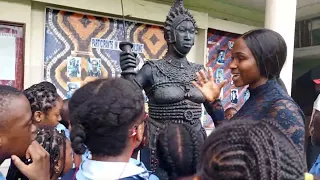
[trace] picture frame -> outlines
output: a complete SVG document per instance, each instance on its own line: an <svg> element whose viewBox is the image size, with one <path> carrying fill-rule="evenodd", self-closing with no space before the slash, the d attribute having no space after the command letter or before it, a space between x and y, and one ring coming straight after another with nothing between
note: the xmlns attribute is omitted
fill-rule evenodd
<svg viewBox="0 0 320 180"><path fill-rule="evenodd" d="M25 39L26 25L25 23L21 23L5 21L0 20L0 37L2 41L6 41L2 46L0 42L0 48L1 46L0 52L2 56L0 60L0 64L5 67L0 76L0 85L9 85L14 87L22 91L24 87L24 73L25 51ZM7 53L1 53L1 50L5 52ZM8 61L9 58L12 61Z"/></svg>

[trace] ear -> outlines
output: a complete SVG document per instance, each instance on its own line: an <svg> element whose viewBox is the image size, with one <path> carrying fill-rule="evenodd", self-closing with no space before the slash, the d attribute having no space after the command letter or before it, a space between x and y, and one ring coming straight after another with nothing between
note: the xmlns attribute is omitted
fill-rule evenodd
<svg viewBox="0 0 320 180"><path fill-rule="evenodd" d="M193 180L201 180L200 176L197 176L197 175L193 177Z"/></svg>
<svg viewBox="0 0 320 180"><path fill-rule="evenodd" d="M62 163L63 163L61 159L60 159L56 165L54 167L54 173L60 175L62 170Z"/></svg>
<svg viewBox="0 0 320 180"><path fill-rule="evenodd" d="M33 119L38 123L39 123L44 120L45 115L44 114L44 113L40 111L36 111L33 115Z"/></svg>
<svg viewBox="0 0 320 180"><path fill-rule="evenodd" d="M136 148L140 145L143 140L144 136L144 123L141 123L138 127L136 131L136 143L135 147L136 145L135 149Z"/></svg>

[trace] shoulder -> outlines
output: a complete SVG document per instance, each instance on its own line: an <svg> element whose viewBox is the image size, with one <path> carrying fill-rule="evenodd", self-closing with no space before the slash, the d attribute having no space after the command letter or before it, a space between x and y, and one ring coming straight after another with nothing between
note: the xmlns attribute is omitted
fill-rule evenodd
<svg viewBox="0 0 320 180"><path fill-rule="evenodd" d="M76 169L74 168L70 170L60 179L63 180L77 180L75 179L74 178L76 172Z"/></svg>
<svg viewBox="0 0 320 180"><path fill-rule="evenodd" d="M200 71L201 69L205 69L204 65L198 64L197 63L189 62L192 67Z"/></svg>
<svg viewBox="0 0 320 180"><path fill-rule="evenodd" d="M304 121L305 118L303 113L299 106L295 103L293 99L289 98L282 98L274 101L272 105L273 114L276 115L275 118L287 119L289 121L294 119L300 121Z"/></svg>

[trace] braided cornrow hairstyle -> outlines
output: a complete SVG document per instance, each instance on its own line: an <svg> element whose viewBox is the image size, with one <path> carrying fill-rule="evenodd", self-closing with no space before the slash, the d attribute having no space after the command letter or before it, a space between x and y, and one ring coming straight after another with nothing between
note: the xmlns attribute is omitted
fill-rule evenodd
<svg viewBox="0 0 320 180"><path fill-rule="evenodd" d="M32 113L33 115L36 111L40 111L46 114L50 110L56 105L58 98L58 94L55 92L52 91L55 90L51 88L53 87L48 86L43 85L45 84L36 84L25 90L24 91L25 96L26 96L29 101L31 106Z"/></svg>
<svg viewBox="0 0 320 180"><path fill-rule="evenodd" d="M195 174L196 172L198 160L200 156L200 148L203 142L202 138L199 133L195 132L193 128L189 125L185 124L170 124L159 134L157 142L157 150L159 162L159 168L162 169L157 171L160 172L156 174L160 176L160 179L174 179L182 177L191 176ZM164 170L167 174L167 178L165 174L160 170Z"/></svg>
<svg viewBox="0 0 320 180"><path fill-rule="evenodd" d="M204 144L200 160L199 171L202 180L237 180L241 179L250 180L303 180L303 174L306 167L305 162L303 159L303 152L299 151L293 142L283 132L276 122L268 120L261 120L257 121L251 120L238 120L236 121L230 121L219 127L209 136Z"/></svg>
<svg viewBox="0 0 320 180"><path fill-rule="evenodd" d="M50 177L52 178L55 172L55 167L58 163L61 158L64 158L62 170L61 172L63 172L64 167L65 163L66 153L66 138L64 132L60 132L55 129L56 128L50 127L42 127L37 129L37 134L36 141L49 153L50 157ZM22 174L16 166L15 166L12 162L8 171L7 178L9 180L16 180L20 178L22 180L28 180L28 178ZM62 152L63 154L60 153Z"/></svg>
<svg viewBox="0 0 320 180"><path fill-rule="evenodd" d="M51 91L54 93L57 93L57 90L55 86L51 83L47 81L44 81L40 83L39 82L38 86Z"/></svg>
<svg viewBox="0 0 320 180"><path fill-rule="evenodd" d="M120 78L114 78L110 79L101 79L91 82L90 82L79 89L74 93L69 102L70 121L72 126L71 135L72 148L76 154L83 154L86 150L86 146L93 155L102 156L116 156L121 154L127 145L129 131L136 122L138 117L144 113L144 98L141 89L130 81Z"/></svg>

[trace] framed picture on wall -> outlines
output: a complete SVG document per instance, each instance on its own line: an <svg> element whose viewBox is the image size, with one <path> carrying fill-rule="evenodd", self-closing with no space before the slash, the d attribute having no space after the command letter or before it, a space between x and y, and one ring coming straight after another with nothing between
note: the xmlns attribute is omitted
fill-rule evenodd
<svg viewBox="0 0 320 180"><path fill-rule="evenodd" d="M23 89L24 77L24 53L25 31L25 24L17 23L12 22L0 21L0 85L9 85L17 88L21 90Z"/></svg>

